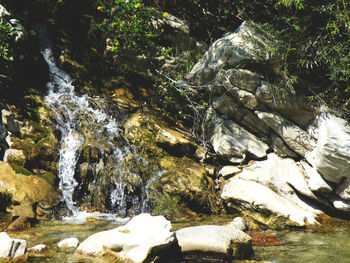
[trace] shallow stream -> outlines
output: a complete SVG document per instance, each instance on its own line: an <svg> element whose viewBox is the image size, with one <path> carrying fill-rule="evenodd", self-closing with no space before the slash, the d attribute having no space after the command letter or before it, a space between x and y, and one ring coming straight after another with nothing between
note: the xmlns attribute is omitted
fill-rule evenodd
<svg viewBox="0 0 350 263"><path fill-rule="evenodd" d="M260 246L254 245L255 256L255 260L266 261L276 263L314 263L337 262L350 262L350 221L335 220L326 227L321 227L310 230L296 230L268 231L268 233L273 234L281 240L280 245L266 246ZM118 227L120 223L95 219L88 219L85 223L75 224L58 221L52 221L42 222L25 231L9 233L11 237L26 239L28 248L40 244L45 244L50 250L42 256L30 256L28 262L33 263L45 262L54 263L68 262L72 263L83 262L94 262L105 263L110 261L102 259L71 259L74 250L66 251L59 251L57 247L57 243L64 238L75 237L82 241L90 235L97 232ZM220 225L228 223L232 220L232 216L204 216L191 220L172 223L174 230L189 226L208 224L213 224ZM188 261L192 263L214 263L204 259L200 261ZM223 263L223 261L214 261Z"/></svg>

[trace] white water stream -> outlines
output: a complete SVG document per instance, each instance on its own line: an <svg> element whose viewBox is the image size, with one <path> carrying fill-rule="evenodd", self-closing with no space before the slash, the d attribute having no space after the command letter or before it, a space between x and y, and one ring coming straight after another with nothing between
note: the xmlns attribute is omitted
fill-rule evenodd
<svg viewBox="0 0 350 263"><path fill-rule="evenodd" d="M51 81L47 84L48 90L48 94L45 98L45 102L49 104L55 115L56 127L61 133L61 148L59 154L59 168L58 175L60 180L59 187L62 193L62 200L73 214L68 221L80 221L92 215L86 212L80 212L77 206L73 200L73 193L78 184L74 177L80 151L84 142L84 133L88 132L92 134L97 138L106 137L112 141L120 132L117 121L101 110L94 108L96 100L85 95L80 96L74 91L73 80L68 74L61 69L57 67L52 50L51 44L47 39L43 29L39 29L38 34L41 39L41 48L43 56L49 67ZM115 189L112 193L111 199L112 205L118 205L122 211L125 206L125 201L124 190L126 186L124 182L120 182L115 184ZM114 148L112 155L121 163L125 155L135 151L132 146L128 147ZM88 131L82 129L87 120L91 120L89 129L97 129ZM104 218L115 218L115 215L105 214L99 214L98 216Z"/></svg>

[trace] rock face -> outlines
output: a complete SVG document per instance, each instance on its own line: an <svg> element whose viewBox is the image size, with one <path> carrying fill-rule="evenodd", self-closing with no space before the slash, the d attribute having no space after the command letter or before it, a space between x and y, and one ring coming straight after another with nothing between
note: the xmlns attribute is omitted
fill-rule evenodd
<svg viewBox="0 0 350 263"><path fill-rule="evenodd" d="M198 85L203 85L213 80L220 69L224 68L226 66L233 66L247 60L251 60L259 58L268 59L268 54L262 51L267 50L267 39L256 33L253 26L247 22L244 22L235 32L227 35L213 43L209 49L204 55L202 59L194 66L189 75L188 78L191 83ZM259 46L259 51L257 51L256 46Z"/></svg>
<svg viewBox="0 0 350 263"><path fill-rule="evenodd" d="M246 234L233 225L220 226L210 225L199 226L184 228L175 232L182 252L185 253L198 251L224 254L231 258L250 258L253 254L250 236Z"/></svg>
<svg viewBox="0 0 350 263"><path fill-rule="evenodd" d="M266 144L262 142L254 135L250 133L241 127L231 120L225 120L217 116L212 116L209 125L209 129L208 136L213 147L216 153L222 157L234 163L238 163L243 161L248 153L249 154L258 159L262 158L266 156L266 151L270 148Z"/></svg>
<svg viewBox="0 0 350 263"><path fill-rule="evenodd" d="M171 223L162 216L156 216L154 217L148 214L140 214L132 219L124 226L109 230L93 234L79 245L76 251L76 253L84 255L96 255L102 251L104 247L117 251L120 259L129 262L151 262L152 258L166 256L170 257L172 255L179 257L179 250L174 232L170 232L171 227Z"/></svg>
<svg viewBox="0 0 350 263"><path fill-rule="evenodd" d="M26 241L24 240L18 239L14 239L9 236L4 232L0 232L0 258L11 259L19 257L24 256L26 252Z"/></svg>

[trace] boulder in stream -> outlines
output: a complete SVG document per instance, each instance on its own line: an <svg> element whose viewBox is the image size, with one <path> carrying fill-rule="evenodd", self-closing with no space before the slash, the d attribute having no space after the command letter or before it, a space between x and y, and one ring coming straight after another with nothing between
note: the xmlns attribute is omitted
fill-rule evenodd
<svg viewBox="0 0 350 263"><path fill-rule="evenodd" d="M152 216L149 214L140 214L129 221L126 225L113 229L93 234L81 243L74 254L89 256L99 255L103 254L104 247L119 253L114 254L120 258L118 259L128 262L152 262L156 257L160 258L164 257L168 260L172 255L175 257L180 257L180 252L174 232L170 232L171 227L171 223L162 216Z"/></svg>
<svg viewBox="0 0 350 263"><path fill-rule="evenodd" d="M14 239L9 236L5 232L1 232L0 235L0 259L3 258L8 259L12 259L25 256L26 252L26 241L24 240L18 239Z"/></svg>

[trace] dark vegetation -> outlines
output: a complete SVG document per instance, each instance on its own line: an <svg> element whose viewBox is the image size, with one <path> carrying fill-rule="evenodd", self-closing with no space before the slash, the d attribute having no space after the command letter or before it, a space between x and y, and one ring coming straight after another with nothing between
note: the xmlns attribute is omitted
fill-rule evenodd
<svg viewBox="0 0 350 263"><path fill-rule="evenodd" d="M78 79L77 84L81 91L98 94L106 88L105 81L116 76L122 76L125 83L147 83L150 93L161 98L164 112L170 112L178 118L184 117L182 106L174 106L184 100L184 95L176 89L166 88L166 94L158 90L165 79L155 72L160 66L154 58L158 56L169 57L180 54L174 44L166 40L166 28L154 27L151 21L163 21L170 13L189 22L190 36L197 41L208 45L227 32L234 31L243 20L253 20L259 28L276 40L276 45L269 48L274 58L267 63L265 71L266 77L276 83L282 88L287 88L294 92L302 92L307 94L311 100L321 100L347 112L350 111L350 36L349 2L345 0L328 1L324 0L269 0L265 1L193 0L128 0L51 0L5 0L3 4L29 29L31 37L35 38L34 24L41 23L49 27L53 40L59 47L58 55L66 55L68 59L61 63ZM15 51L11 28L6 20L2 19L0 23L0 62L2 71L10 70ZM192 53L176 74L183 78L198 57L198 53ZM140 62L140 57L148 58Z"/></svg>

